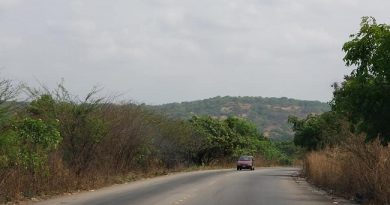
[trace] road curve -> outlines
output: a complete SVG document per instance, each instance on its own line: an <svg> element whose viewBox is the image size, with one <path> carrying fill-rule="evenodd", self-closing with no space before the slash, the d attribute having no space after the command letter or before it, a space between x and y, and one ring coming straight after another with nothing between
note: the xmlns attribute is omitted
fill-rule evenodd
<svg viewBox="0 0 390 205"><path fill-rule="evenodd" d="M63 197L56 198L42 202L34 203L38 205L61 204L72 205L76 204L111 205L243 205L248 204L271 205L322 205L336 203L329 197L314 190L304 183L297 183L291 176L299 170L295 168L265 168L252 171L218 170L193 172L176 174L139 181L132 183L108 187L93 192L89 192ZM339 204L349 204L346 202L336 202Z"/></svg>

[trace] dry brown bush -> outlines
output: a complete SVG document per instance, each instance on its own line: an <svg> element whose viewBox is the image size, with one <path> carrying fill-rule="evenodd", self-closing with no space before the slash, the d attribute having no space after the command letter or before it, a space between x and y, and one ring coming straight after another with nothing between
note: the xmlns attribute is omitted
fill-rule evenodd
<svg viewBox="0 0 390 205"><path fill-rule="evenodd" d="M370 143L365 143L363 136L350 138L343 144L334 148L316 152L309 153L306 158L304 165L304 173L311 182L332 192L334 192L349 198L353 198L364 203L371 204L390 204L390 147L383 147L378 140Z"/></svg>

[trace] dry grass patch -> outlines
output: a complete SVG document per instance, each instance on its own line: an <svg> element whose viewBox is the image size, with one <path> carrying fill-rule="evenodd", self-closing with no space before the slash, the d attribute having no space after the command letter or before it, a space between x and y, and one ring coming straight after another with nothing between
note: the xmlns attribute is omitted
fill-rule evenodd
<svg viewBox="0 0 390 205"><path fill-rule="evenodd" d="M390 148L382 146L378 141L366 144L361 136L360 137L349 140L344 144L335 148L323 150L323 151L309 153L304 163L304 173L311 182L332 192L334 192L349 198L353 198L366 204L390 204Z"/></svg>

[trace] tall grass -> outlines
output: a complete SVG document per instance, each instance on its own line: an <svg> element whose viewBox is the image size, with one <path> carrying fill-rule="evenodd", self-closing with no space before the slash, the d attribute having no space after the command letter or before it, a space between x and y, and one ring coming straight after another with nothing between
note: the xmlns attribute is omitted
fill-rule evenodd
<svg viewBox="0 0 390 205"><path fill-rule="evenodd" d="M311 182L332 192L342 195L346 197L355 199L366 204L390 204L390 147L383 147L378 140L371 143L366 143L363 136L349 138L344 144L334 148L326 149L322 151L312 152L307 155L304 165L304 173Z"/></svg>

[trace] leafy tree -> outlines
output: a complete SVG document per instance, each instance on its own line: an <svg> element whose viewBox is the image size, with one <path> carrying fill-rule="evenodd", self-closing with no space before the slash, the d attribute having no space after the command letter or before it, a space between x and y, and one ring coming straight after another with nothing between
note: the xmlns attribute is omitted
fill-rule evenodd
<svg viewBox="0 0 390 205"><path fill-rule="evenodd" d="M344 138L342 134L339 134L341 130L341 123L342 119L334 112L327 112L320 115L309 115L304 119L299 119L294 116L290 116L288 120L289 123L292 124L292 128L295 133L294 138L294 144L303 147L309 150L316 150L325 148L327 146L332 146L337 144L341 142Z"/></svg>
<svg viewBox="0 0 390 205"><path fill-rule="evenodd" d="M15 127L16 129L16 135L18 140L19 154L19 160L25 169L35 170L43 167L46 162L49 152L57 148L62 139L59 131L58 130L58 121L54 121L46 122L40 119L25 118L25 119L17 123Z"/></svg>
<svg viewBox="0 0 390 205"><path fill-rule="evenodd" d="M303 120L298 119L298 117L294 116L290 116L288 120L288 122L292 124L293 131L295 132L294 139L294 144L303 147L309 150L315 150L320 148L324 146L323 145L321 139L321 126L319 122L318 117L314 115L308 115L306 119L301 119Z"/></svg>
<svg viewBox="0 0 390 205"><path fill-rule="evenodd" d="M198 136L201 137L204 144L198 152L197 155L199 156L197 157L202 163L207 164L211 162L212 160L232 153L233 146L231 138L233 134L222 121L207 116L201 117L195 116L191 118L190 122L194 128Z"/></svg>
<svg viewBox="0 0 390 205"><path fill-rule="evenodd" d="M235 117L230 117L225 120L227 124L227 126L231 129L236 133L242 136L248 136L256 138L260 140L260 139L264 139L263 135L261 134L255 124L246 119Z"/></svg>
<svg viewBox="0 0 390 205"><path fill-rule="evenodd" d="M9 167L17 166L21 165L25 170L33 171L44 168L49 153L57 148L62 140L62 138L58 129L58 121L44 121L40 119L34 119L27 116L25 119L12 122L12 128L2 133L0 140L0 167L4 168Z"/></svg>
<svg viewBox="0 0 390 205"><path fill-rule="evenodd" d="M235 137L231 140L234 140L233 156L238 157L238 156L246 154L255 155L258 150L258 147L260 140L264 140L263 136L259 131L255 124L248 120L242 118L234 117L230 117L225 120L227 127L231 130Z"/></svg>
<svg viewBox="0 0 390 205"><path fill-rule="evenodd" d="M350 35L352 39L344 44L343 51L346 53L344 59L346 65L354 67L350 75L346 76L344 82L340 85L334 84L334 97L332 101L332 109L345 115L355 124L359 132L365 132L367 135L367 140L372 140L379 137L383 144L387 144L390 140L390 86L389 82L390 76L390 26L385 24L378 24L373 17L363 17L360 30L357 34Z"/></svg>
<svg viewBox="0 0 390 205"><path fill-rule="evenodd" d="M237 157L244 154L249 155L255 155L259 153L266 155L266 158L272 160L279 157L280 153L273 147L271 142L263 143L260 142L266 141L263 136L258 130L255 124L245 119L236 117L230 117L224 120L216 119L208 116L198 117L195 116L189 121L194 128L199 141L203 142L203 143L196 155L201 162L206 164L215 159Z"/></svg>

